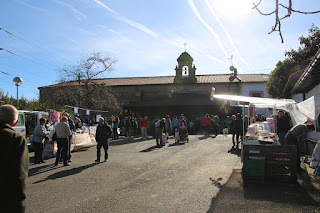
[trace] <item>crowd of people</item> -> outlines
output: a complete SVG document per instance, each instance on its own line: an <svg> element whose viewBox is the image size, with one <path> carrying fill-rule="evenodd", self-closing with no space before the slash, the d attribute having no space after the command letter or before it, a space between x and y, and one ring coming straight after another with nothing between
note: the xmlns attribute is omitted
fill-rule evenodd
<svg viewBox="0 0 320 213"><path fill-rule="evenodd" d="M96 131L95 138L97 142L96 162L99 163L101 159L101 149L104 148L104 161L108 160L109 139L118 139L120 134L126 137L141 135L141 139L148 139L148 134L155 138L157 147L163 147L166 143L170 135L183 132L197 133L201 130L207 138L212 134L213 138L222 132L232 134L233 148L238 148L240 139L248 128L249 122L248 116L242 117L241 112L235 115L228 116L221 123L218 116L206 114L203 118L199 117L193 120L188 120L182 113L179 117L167 115L163 117L156 117L150 121L147 116L143 116L138 120L137 118L125 117L121 119L117 116L112 116L107 120L100 116ZM29 162L27 142L25 137L15 132L13 128L18 122L18 111L13 105L4 105L0 107L0 139L2 143L2 147L0 156L3 163L1 168L0 183L1 190L5 196L1 200L1 209L5 212L24 212L25 208L25 198L26 180ZM81 128L82 124L80 118L76 116L74 120L69 117L68 113L64 113L60 122L55 125L55 135L52 139L57 141L58 149L56 155L55 167L62 161L64 166L69 166L71 161L70 144L72 133L77 128ZM273 119L279 139L281 145L294 145L298 146L298 156L299 154L299 141L301 137L306 137L307 133L314 131L316 127L311 123L305 123L292 126L289 116L283 110L279 110L277 115ZM34 162L36 164L45 162L42 158L42 152L49 133L47 126L47 122L45 118L41 118L34 131L33 145L35 153Z"/></svg>

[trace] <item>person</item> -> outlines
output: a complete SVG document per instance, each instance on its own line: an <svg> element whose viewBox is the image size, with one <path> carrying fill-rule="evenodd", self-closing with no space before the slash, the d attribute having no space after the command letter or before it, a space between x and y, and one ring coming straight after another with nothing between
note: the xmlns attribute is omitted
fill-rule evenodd
<svg viewBox="0 0 320 213"><path fill-rule="evenodd" d="M67 155L68 153L68 162L71 162L71 152L70 150L72 138L73 135L72 134L76 129L75 128L75 124L74 122L70 117L68 113L64 113L64 116L67 117L69 126L71 133L70 137L69 135L68 145L69 147Z"/></svg>
<svg viewBox="0 0 320 213"><path fill-rule="evenodd" d="M249 127L250 123L248 115L245 115L244 118L244 131L246 135L246 133L248 129L248 125Z"/></svg>
<svg viewBox="0 0 320 213"><path fill-rule="evenodd" d="M68 149L70 149L69 145L69 141L68 141L71 134L70 128L68 122L68 118L64 116L63 116L60 122L56 124L55 129L55 130L57 137L57 143L58 149L56 154L56 158L55 165L56 166L59 164L60 158L61 157L63 161L64 166L70 166L70 163L68 163Z"/></svg>
<svg viewBox="0 0 320 213"><path fill-rule="evenodd" d="M77 116L76 114L74 121L76 130L77 129L79 129L80 128L81 130L81 121L78 114Z"/></svg>
<svg viewBox="0 0 320 213"><path fill-rule="evenodd" d="M172 122L173 133L174 131L175 133L175 130L178 126L178 122L179 122L176 115L175 117L174 115Z"/></svg>
<svg viewBox="0 0 320 213"><path fill-rule="evenodd" d="M233 115L232 114L231 119L229 122L230 133L232 134L232 138L233 146L232 148L236 147L235 140L236 133L235 128L236 121L236 117L237 116Z"/></svg>
<svg viewBox="0 0 320 213"><path fill-rule="evenodd" d="M187 121L185 117L184 118L183 113L180 117L178 124L178 128L181 129L187 130L188 129L187 126Z"/></svg>
<svg viewBox="0 0 320 213"><path fill-rule="evenodd" d="M47 131L45 126L46 120L45 118L40 118L38 125L35 127L34 134L33 145L35 154L34 157L34 164L45 163L45 162L42 157L44 147L44 143L46 138L49 134L49 132Z"/></svg>
<svg viewBox="0 0 320 213"><path fill-rule="evenodd" d="M142 139L147 139L147 126L148 118L146 115L144 118L143 116L140 120L141 135Z"/></svg>
<svg viewBox="0 0 320 213"><path fill-rule="evenodd" d="M194 127L195 123L192 119L189 123L189 125L190 129L189 127L190 134L194 134L195 132L195 125Z"/></svg>
<svg viewBox="0 0 320 213"><path fill-rule="evenodd" d="M165 123L166 119L164 118L160 119L156 119L158 120L155 122L155 135L157 147L161 148L163 144L162 138L162 134L165 128Z"/></svg>
<svg viewBox="0 0 320 213"><path fill-rule="evenodd" d="M300 137L304 137L302 138L305 139L307 138L307 133L311 132L315 130L314 124L310 123L307 123L303 124L298 124L291 128L287 133L285 137L285 145L298 145L298 141Z"/></svg>
<svg viewBox="0 0 320 213"><path fill-rule="evenodd" d="M285 145L285 137L287 133L290 129L290 120L288 116L286 115L285 114L283 110L279 110L278 112L278 116L276 120L277 134L279 139L279 143L282 145Z"/></svg>
<svg viewBox="0 0 320 213"><path fill-rule="evenodd" d="M116 115L113 121L113 140L118 139L119 139L118 128L119 128L120 118L117 116Z"/></svg>
<svg viewBox="0 0 320 213"><path fill-rule="evenodd" d="M13 106L7 104L0 107L0 136L1 146L0 157L1 161L0 186L0 191L1 195L0 204L0 212L25 212L26 204L25 205L26 193L26 180L28 173L28 168L29 160L28 153L27 140L23 136L18 133L14 131L13 127L18 123L18 110Z"/></svg>
<svg viewBox="0 0 320 213"><path fill-rule="evenodd" d="M107 161L108 159L109 137L110 139L112 132L110 127L106 124L105 125L105 121L103 117L100 117L98 126L96 130L96 134L95 138L97 142L97 159L94 161L98 163L100 162L101 152L101 148L103 147L105 152L105 156L104 154L105 160L103 161Z"/></svg>
<svg viewBox="0 0 320 213"><path fill-rule="evenodd" d="M166 118L165 127L165 133L167 136L167 143L168 141L168 137L169 139L170 132L172 128L172 123L170 119L170 115L166 115L165 120Z"/></svg>
<svg viewBox="0 0 320 213"><path fill-rule="evenodd" d="M310 123L307 123L303 124L298 124L291 128L288 132L285 137L285 145L295 145L297 148L297 165L298 171L301 171L300 162L300 152L299 139L302 137L303 140L307 138L307 133L311 132L315 130L314 124Z"/></svg>
<svg viewBox="0 0 320 213"><path fill-rule="evenodd" d="M205 135L205 136L209 137L210 128L211 124L211 120L209 116L209 114L206 114L204 118L203 117L203 121L202 123L204 127Z"/></svg>
<svg viewBox="0 0 320 213"><path fill-rule="evenodd" d="M230 125L229 124L230 120L230 116L227 116L225 120L223 122L224 129L227 129L225 130L226 132L227 135L230 131Z"/></svg>
<svg viewBox="0 0 320 213"><path fill-rule="evenodd" d="M219 123L219 119L218 115L215 115L213 118L212 122L213 128L213 132L215 135L216 137L219 133L219 127L220 129Z"/></svg>
<svg viewBox="0 0 320 213"><path fill-rule="evenodd" d="M156 118L155 116L151 122L151 134L153 137L154 139L155 137L155 124L158 120L157 116Z"/></svg>
<svg viewBox="0 0 320 213"><path fill-rule="evenodd" d="M236 149L240 148L239 147L239 140L240 136L243 136L243 121L241 113L237 113L236 119L235 122L235 127L236 141L237 145L236 143Z"/></svg>
<svg viewBox="0 0 320 213"><path fill-rule="evenodd" d="M125 137L131 137L130 128L131 130L131 120L130 116L126 117L125 117L123 121L123 128Z"/></svg>

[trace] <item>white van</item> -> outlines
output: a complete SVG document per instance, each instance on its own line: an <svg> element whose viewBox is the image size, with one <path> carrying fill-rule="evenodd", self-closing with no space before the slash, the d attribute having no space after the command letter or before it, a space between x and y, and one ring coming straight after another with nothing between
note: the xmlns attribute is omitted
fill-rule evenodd
<svg viewBox="0 0 320 213"><path fill-rule="evenodd" d="M36 126L39 122L40 117L41 118L45 118L48 119L49 112L39 111L34 111L22 110L18 110L18 120L19 120L16 126L12 128L14 129L14 130L22 135L26 138L28 142L28 146L30 146L31 145L30 140Z"/></svg>

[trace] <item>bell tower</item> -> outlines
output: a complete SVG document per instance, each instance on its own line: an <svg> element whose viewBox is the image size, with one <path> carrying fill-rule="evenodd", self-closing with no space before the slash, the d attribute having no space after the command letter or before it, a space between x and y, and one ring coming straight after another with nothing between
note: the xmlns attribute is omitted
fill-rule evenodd
<svg viewBox="0 0 320 213"><path fill-rule="evenodd" d="M176 71L176 75L174 81L174 83L196 83L197 81L195 74L196 69L195 66L194 64L193 66L193 59L185 50L178 58L177 60L178 64L175 69Z"/></svg>

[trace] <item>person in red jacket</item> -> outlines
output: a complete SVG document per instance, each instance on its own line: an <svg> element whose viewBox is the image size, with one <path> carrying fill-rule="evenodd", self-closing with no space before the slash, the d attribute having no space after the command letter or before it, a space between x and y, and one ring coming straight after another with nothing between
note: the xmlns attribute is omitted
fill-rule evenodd
<svg viewBox="0 0 320 213"><path fill-rule="evenodd" d="M202 123L204 127L205 132L205 136L209 137L209 133L211 124L211 120L208 114L207 113L203 119L203 122Z"/></svg>
<svg viewBox="0 0 320 213"><path fill-rule="evenodd" d="M141 135L142 139L147 139L147 124L148 118L146 115L144 118L143 116L140 120Z"/></svg>

